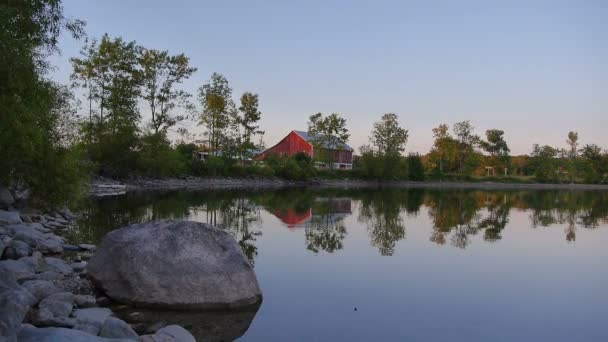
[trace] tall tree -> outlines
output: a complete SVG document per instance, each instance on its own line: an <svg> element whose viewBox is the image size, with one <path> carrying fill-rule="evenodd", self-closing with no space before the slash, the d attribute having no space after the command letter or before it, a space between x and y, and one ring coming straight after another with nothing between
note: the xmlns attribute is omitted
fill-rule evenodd
<svg viewBox="0 0 608 342"><path fill-rule="evenodd" d="M566 141L570 148L568 152L568 156L573 159L577 157L578 157L578 133L576 132L571 131L568 133L568 137L567 141Z"/></svg>
<svg viewBox="0 0 608 342"><path fill-rule="evenodd" d="M459 144L459 172L465 172L465 163L468 157L473 154L476 146L480 140L479 136L474 134L474 128L469 120L454 123L453 129L455 137Z"/></svg>
<svg viewBox="0 0 608 342"><path fill-rule="evenodd" d="M78 192L79 172L83 168L71 149L65 147L61 125L64 114L69 113L64 89L45 77L50 68L46 58L59 51L57 44L60 33L66 31L76 38L83 36L83 22L65 19L61 2L57 0L31 0L27 1L3 1L0 5L0 156L0 185L25 184L33 190L33 195L51 201L63 201L70 195Z"/></svg>
<svg viewBox="0 0 608 342"><path fill-rule="evenodd" d="M334 160L334 156L331 150L340 150L343 144L346 144L350 135L346 126L346 119L342 118L339 113L333 113L325 117L324 117L322 113L317 113L309 117L308 128L308 134L314 137L313 146L314 144L316 150L320 151L322 157L328 164L330 168L333 168Z"/></svg>
<svg viewBox="0 0 608 342"><path fill-rule="evenodd" d="M199 98L202 105L202 109L200 121L207 129L209 148L216 156L228 137L228 130L231 124L234 120L235 110L235 106L232 97L232 90L229 85L228 80L222 75L218 73L213 73L210 81L199 88Z"/></svg>
<svg viewBox="0 0 608 342"><path fill-rule="evenodd" d="M430 153L431 160L435 161L441 175L442 174L447 171L452 171L452 166L458 159L458 143L450 134L448 125L444 124L440 124L439 126L433 129L434 143Z"/></svg>
<svg viewBox="0 0 608 342"><path fill-rule="evenodd" d="M172 112L176 107L181 106L187 110L191 110L191 105L187 102L191 95L185 91L177 89L177 86L192 75L197 69L189 65L189 59L183 54L173 55L169 55L168 51L162 51L151 49L144 49L139 57L139 63L142 70L143 99L147 102L150 108L151 120L151 125L155 134L165 134L168 129L184 119L185 115L173 115Z"/></svg>
<svg viewBox="0 0 608 342"><path fill-rule="evenodd" d="M408 138L408 130L401 127L398 122L398 116L393 113L388 113L383 115L380 121L374 123L374 128L370 137L370 141L377 149L380 154L399 155L404 151Z"/></svg>
<svg viewBox="0 0 608 342"><path fill-rule="evenodd" d="M486 131L486 141L480 141L481 147L489 154L492 161L495 165L499 163L502 167L507 167L509 159L510 150L506 141L504 138L504 131L496 129L491 129Z"/></svg>
<svg viewBox="0 0 608 342"><path fill-rule="evenodd" d="M72 80L86 80L80 84L96 91L90 95L95 101L89 101L89 113L93 120L86 124L83 128L87 137L87 149L90 159L99 165L101 173L113 176L129 173L135 167L139 128L141 118L138 103L141 93L141 74L138 61L141 48L133 41L128 43L120 38L111 38L106 34L98 41L94 40L83 48L84 53L78 58L72 58L73 71ZM98 108L98 115L92 116L94 102Z"/></svg>
<svg viewBox="0 0 608 342"><path fill-rule="evenodd" d="M237 119L239 125L240 137L240 150L241 158L246 157L245 155L247 151L255 148L255 144L252 139L257 135L261 135L265 132L261 130L260 131L258 123L262 114L259 109L259 99L258 94L254 94L246 91L240 98L240 105L239 109L240 115Z"/></svg>

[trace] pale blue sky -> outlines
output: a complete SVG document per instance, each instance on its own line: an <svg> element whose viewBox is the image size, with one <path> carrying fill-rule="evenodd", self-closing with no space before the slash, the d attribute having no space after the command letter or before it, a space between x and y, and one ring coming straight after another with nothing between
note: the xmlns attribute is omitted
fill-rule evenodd
<svg viewBox="0 0 608 342"><path fill-rule="evenodd" d="M568 130L578 130L582 143L595 142L608 149L608 1L269 1L202 1L64 0L65 15L85 20L89 37L99 37L104 33L135 41L147 47L185 53L199 70L183 87L193 93L214 71L224 74L234 88L235 98L245 91L259 93L263 115L261 125L266 131L265 141L269 146L293 129L305 130L308 116L317 112L337 112L346 116L351 134L350 144L356 148L367 142L372 123L385 112L395 112L411 134L407 150L426 153L432 144L432 128L443 122L450 123L470 119L480 134L488 128L504 129L513 153L529 153L533 142L563 147ZM52 77L66 83L71 70L67 58L77 55L82 43L66 38L61 40L62 56L52 59L57 68Z"/></svg>

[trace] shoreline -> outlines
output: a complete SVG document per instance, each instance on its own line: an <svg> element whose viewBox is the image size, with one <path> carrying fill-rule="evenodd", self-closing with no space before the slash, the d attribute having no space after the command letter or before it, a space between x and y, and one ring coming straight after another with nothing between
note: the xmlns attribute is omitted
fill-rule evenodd
<svg viewBox="0 0 608 342"><path fill-rule="evenodd" d="M190 191L209 190L223 190L256 189L270 190L285 188L308 188L312 189L335 188L385 188L408 189L460 189L483 190L556 190L579 191L608 191L608 184L576 184L542 183L505 183L491 182L419 181L381 181L320 179L304 181L293 181L278 179L256 178L235 178L215 177L211 178L195 177L183 177L181 178L162 178L158 179L146 178L125 180L124 183L111 180L95 180L92 184L91 196L99 196L118 195L130 192L180 190Z"/></svg>

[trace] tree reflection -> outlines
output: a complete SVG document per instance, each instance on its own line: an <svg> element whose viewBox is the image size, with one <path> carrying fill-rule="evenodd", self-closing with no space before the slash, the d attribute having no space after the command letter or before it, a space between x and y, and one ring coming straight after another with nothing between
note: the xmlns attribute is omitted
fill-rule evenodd
<svg viewBox="0 0 608 342"><path fill-rule="evenodd" d="M305 225L305 236L307 249L317 253L321 251L331 253L343 249L343 241L347 234L346 228L344 225L344 218L351 214L351 198L340 198L330 197L328 198L319 198L314 202L311 210L312 214L311 218Z"/></svg>
<svg viewBox="0 0 608 342"><path fill-rule="evenodd" d="M583 191L480 191L445 189L361 189L357 190L333 189L315 190L290 189L269 191L229 191L130 193L122 197L92 199L82 205L80 212L84 214L76 227L66 229L67 238L73 243L88 242L96 243L108 232L126 225L158 219L188 219L216 225L231 233L237 240L252 265L258 253L256 240L261 236L262 210L275 215L290 229L304 228L306 249L316 253L323 251L333 253L344 248L344 240L348 233L344 220L351 212L354 202L358 222L366 225L371 245L382 255L394 255L398 241L406 239L406 222L424 209L431 222L430 241L438 245L448 244L460 248L468 248L474 236L482 233L485 242L500 241L509 223L512 208L528 212L532 227L549 227L557 224L564 225L566 241L574 242L581 229L593 229L608 223L608 193Z"/></svg>
<svg viewBox="0 0 608 342"><path fill-rule="evenodd" d="M372 192L368 192L361 197L361 203L358 220L361 222L366 223L371 240L371 245L377 248L382 256L388 256L393 255L396 244L399 240L405 239L406 234L403 214L413 215L417 215L423 200L423 191L415 189L406 191L393 189L383 189L382 191Z"/></svg>

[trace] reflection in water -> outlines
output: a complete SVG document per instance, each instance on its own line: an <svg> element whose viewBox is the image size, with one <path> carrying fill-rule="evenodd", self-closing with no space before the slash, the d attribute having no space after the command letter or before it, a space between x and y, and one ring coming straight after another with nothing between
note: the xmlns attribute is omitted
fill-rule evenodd
<svg viewBox="0 0 608 342"><path fill-rule="evenodd" d="M563 239L572 243L588 230L606 226L608 222L608 192L562 191L498 191L399 189L362 189L354 190L334 189L316 190L290 189L277 191L231 191L132 193L120 197L93 199L82 207L83 216L78 226L68 232L71 242L97 242L109 231L129 224L164 218L193 220L220 226L235 237L252 265L257 259L262 280L295 278L289 285L308 295L297 309L315 313L316 306L338 305L340 311L351 303L339 302L340 298L352 299L341 289L350 286L350 273L348 280L332 278L333 273L342 274L339 269L318 267L325 262L336 265L333 255L350 256L357 253L348 244L364 242L372 246L372 252L384 256L392 256L388 263L399 259L399 251L404 255L420 255L436 265L441 258L427 251L442 246L464 249L474 244L501 244L513 247L513 239L526 239L526 234L507 234L521 218L529 220L529 228L559 226L564 228ZM119 313L142 331L173 323L184 325L200 340L233 340L243 335L249 328L258 310L239 312L183 312L127 311L123 308ZM361 267L361 274L373 279L365 285L374 290L373 296L383 298L378 291L388 291L381 311L398 296L407 297L407 292L401 293L390 286L380 286L382 279L389 279L388 284L401 274L394 272L383 273L384 257L380 263L370 256L369 265ZM282 287L271 280L268 299L250 331L255 331L257 322L265 320L265 329L290 323L280 319L288 311L285 297L280 296ZM327 296L335 301L315 302L326 290L315 287L298 288L302 278L298 272L290 275L289 268L304 269L304 274L314 268L309 265L316 265L314 271L338 285ZM301 255L324 254L326 259L305 264ZM400 244L409 237L413 241L421 241L430 248L411 248L413 244ZM288 259L284 246L301 249L297 258ZM570 281L557 273L550 274L562 283ZM258 249L264 247L266 258L258 257ZM480 278L475 281L484 285L491 278ZM425 291L410 287L409 291L419 291L424 299ZM430 308L439 305L426 297ZM278 222L280 231L265 230L276 226ZM435 281L432 271L426 281ZM398 310L395 317L408 314ZM426 272L411 273L424 277ZM276 257L286 257L276 264ZM597 282L580 282L590 286ZM517 252L510 256L517 260ZM505 282L493 284L499 287ZM278 270L269 270L270 265Z"/></svg>
<svg viewBox="0 0 608 342"><path fill-rule="evenodd" d="M381 255L393 255L397 242L406 238L405 216L418 216L424 207L432 222L429 240L439 245L450 244L459 248L466 248L471 242L471 237L483 231L483 240L490 242L499 241L509 221L512 208L529 212L531 227L546 227L556 224L566 224L565 237L566 241L576 241L576 227L591 229L608 222L608 194L604 192L562 191L490 191L401 189L305 191L300 189L259 192L236 191L196 192L134 193L116 198L104 198L93 200L83 208L85 214L78 227L69 232L71 240L97 242L109 231L129 224L162 218L189 219L216 225L233 234L252 263L257 255L256 239L261 235L261 210L271 213L293 231L304 227L306 248L314 252L325 251L331 253L341 250L348 231L344 221L356 207L358 221L367 225L371 246L376 247Z"/></svg>
<svg viewBox="0 0 608 342"><path fill-rule="evenodd" d="M174 324L180 325L185 328L194 336L197 341L232 341L243 336L250 326L260 306L252 307L242 311L209 311L205 312L189 311L173 311L165 310L161 311L148 309L132 308L121 306L112 309L118 316L132 324L139 334L151 334L163 326Z"/></svg>

